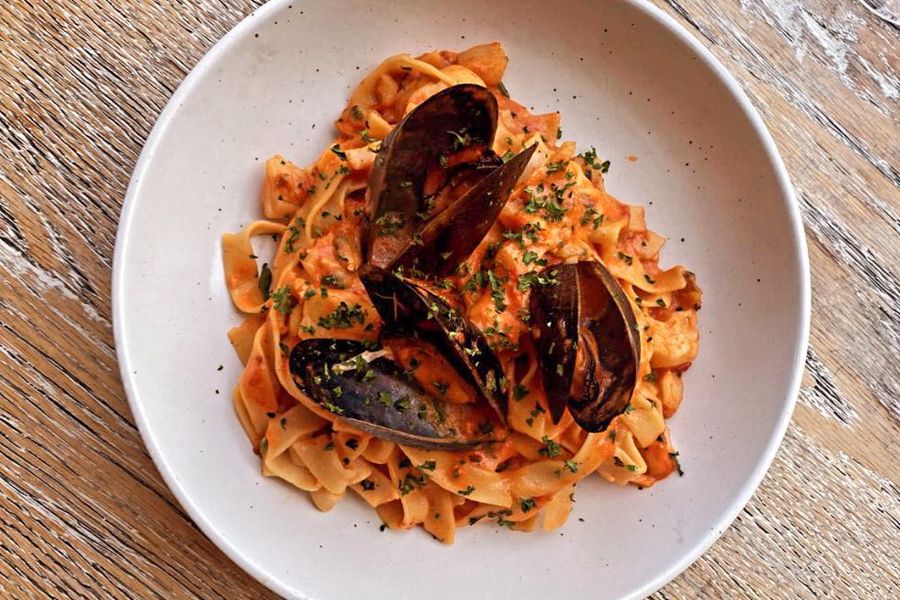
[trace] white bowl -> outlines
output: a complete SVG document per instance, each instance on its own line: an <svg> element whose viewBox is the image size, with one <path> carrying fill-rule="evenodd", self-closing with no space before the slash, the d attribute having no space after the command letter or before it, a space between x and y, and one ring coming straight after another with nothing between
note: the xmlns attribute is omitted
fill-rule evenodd
<svg viewBox="0 0 900 600"><path fill-rule="evenodd" d="M115 335L123 380L144 441L173 493L204 532L234 560L270 588L286 596L332 599L370 598L563 597L634 598L652 592L689 565L724 531L755 490L771 461L789 421L805 355L809 312L808 264L801 223L785 169L767 131L734 80L710 54L662 12L643 2L574 3L449 1L435 2L280 2L267 4L239 25L208 53L178 89L149 137L128 190L117 240L113 280ZM379 532L377 515L356 499L345 500L329 515L315 511L305 495L273 479L264 479L232 410L229 393L241 368L224 334L237 319L223 284L219 238L255 218L264 159L279 152L300 163L311 162L332 136L331 123L359 78L387 55L439 48L461 49L491 39L503 41L511 60L505 81L513 96L538 111L561 110L564 136L613 160L607 188L625 202L646 204L649 227L671 238L663 253L663 266L682 262L696 272L704 291L701 354L686 378L686 397L671 426L686 474L643 491L604 484L596 478L579 486L575 511L561 532L523 534L482 526L462 529L454 547L441 546L423 532Z"/></svg>

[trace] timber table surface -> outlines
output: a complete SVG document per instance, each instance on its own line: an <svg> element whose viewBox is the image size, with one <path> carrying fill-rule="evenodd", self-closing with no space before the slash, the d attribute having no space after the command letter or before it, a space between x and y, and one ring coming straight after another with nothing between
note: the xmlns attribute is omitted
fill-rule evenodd
<svg viewBox="0 0 900 600"><path fill-rule="evenodd" d="M155 119L188 70L224 34L260 3L248 0L3 0L0 4L0 597L141 597L266 598L274 596L233 564L194 526L167 489L142 444L120 383L111 328L110 274L118 216L132 169ZM900 598L900 185L900 1L891 0L653 0L713 52L740 81L770 129L787 165L802 209L812 268L813 321L804 382L790 428L773 464L757 493L727 532L694 564L653 598Z"/></svg>

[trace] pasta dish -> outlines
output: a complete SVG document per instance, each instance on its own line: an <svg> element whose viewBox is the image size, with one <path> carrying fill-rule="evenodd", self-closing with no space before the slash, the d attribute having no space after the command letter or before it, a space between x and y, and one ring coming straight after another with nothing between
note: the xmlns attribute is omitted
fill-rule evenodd
<svg viewBox="0 0 900 600"><path fill-rule="evenodd" d="M404 53L388 58L359 83L336 122L337 138L306 168L275 155L267 161L260 199L264 218L222 238L226 285L244 320L227 334L244 368L231 396L235 412L261 462L262 472L308 492L315 506L326 512L350 491L374 508L386 527L400 529L420 525L436 539L452 544L457 528L485 521L522 531L560 528L571 512L576 483L594 474L610 482L647 487L681 469L665 420L676 412L683 395L682 375L698 354L700 293L694 275L680 266L662 269L658 261L665 238L647 228L644 208L619 202L603 186L610 164L594 150L561 140L560 113L534 114L512 99L502 81L509 60L499 42L460 51L432 51L415 58ZM257 236L271 236L277 244L272 257L258 257L252 243Z"/></svg>

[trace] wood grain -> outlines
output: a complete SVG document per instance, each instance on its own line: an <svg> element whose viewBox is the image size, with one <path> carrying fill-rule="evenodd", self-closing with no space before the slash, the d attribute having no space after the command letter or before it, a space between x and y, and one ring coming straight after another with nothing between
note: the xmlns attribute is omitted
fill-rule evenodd
<svg viewBox="0 0 900 600"><path fill-rule="evenodd" d="M119 381L110 323L110 268L118 215L130 173L152 124L181 79L211 45L259 3L248 0L137 1L15 0L0 3L0 431L0 597L261 598L273 596L224 557L192 524L167 490L142 445ZM654 598L896 598L900 596L900 235L900 4L895 0L745 0L718 4L695 0L653 0L703 42L742 83L773 134L790 171L802 207L812 263L814 317L806 377L792 425L773 466L757 494L720 541Z"/></svg>

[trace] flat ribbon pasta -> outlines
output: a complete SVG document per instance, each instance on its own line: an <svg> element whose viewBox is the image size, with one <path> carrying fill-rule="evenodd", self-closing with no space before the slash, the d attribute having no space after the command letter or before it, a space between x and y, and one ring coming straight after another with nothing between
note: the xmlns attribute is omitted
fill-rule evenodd
<svg viewBox="0 0 900 600"><path fill-rule="evenodd" d="M278 154L267 160L259 201L265 218L221 239L225 279L233 303L244 319L227 334L244 368L230 398L239 422L261 460L261 472L307 492L318 510L329 511L351 491L374 509L388 528L407 529L420 525L440 542L453 543L458 528L487 521L516 531L555 530L563 525L572 511L576 484L593 473L613 483L648 487L681 468L665 420L673 415L683 399L683 376L700 349L697 316L702 296L693 274L678 265L663 270L658 263L666 238L648 229L644 207L624 204L606 191L603 176L610 167L591 149L577 155L575 142L560 142L560 114L536 115L509 97L501 82L508 60L500 43L481 44L462 52L432 51L414 58L405 53L389 57L364 78L352 94L335 125L339 135L308 167L299 167ZM449 302L482 331L497 354L508 386L507 436L504 441L462 451L439 451L401 445L364 433L307 397L294 381L289 368L290 350L300 341L313 338L377 341L382 323L357 275L364 259L362 234L370 217L365 183L383 142L403 116L436 93L461 82L485 85L497 98L499 113L493 151L505 160L533 145L537 148L490 231L461 268L441 282ZM617 279L634 311L642 351L637 383L626 409L602 432L583 431L567 410L557 424L550 417L528 315L531 287L545 284L535 277L541 267L578 261L601 261ZM274 255L261 266L252 246L253 237L270 235L278 241Z"/></svg>

